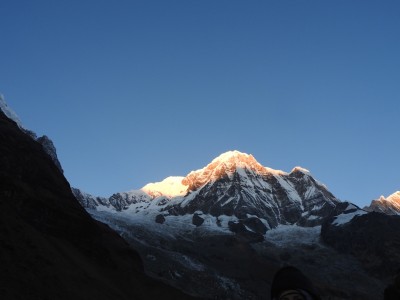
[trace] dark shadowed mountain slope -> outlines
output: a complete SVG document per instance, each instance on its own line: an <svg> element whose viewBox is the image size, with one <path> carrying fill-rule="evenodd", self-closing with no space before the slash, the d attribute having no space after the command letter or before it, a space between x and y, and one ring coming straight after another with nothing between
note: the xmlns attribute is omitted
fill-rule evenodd
<svg viewBox="0 0 400 300"><path fill-rule="evenodd" d="M10 120L0 110L0 286L0 299L156 299L160 297L164 299L189 299L184 294L144 275L140 258L120 237L107 226L92 219L74 198L68 183L49 155L45 153L42 146L20 130L16 123Z"/></svg>
<svg viewBox="0 0 400 300"><path fill-rule="evenodd" d="M346 220L344 213L341 215L323 224L321 231L321 237L323 241L341 253L350 254L356 257L370 273L380 278L391 277L400 267L400 216L390 216L380 213L372 212L358 215L353 217L350 221L341 223L340 219Z"/></svg>

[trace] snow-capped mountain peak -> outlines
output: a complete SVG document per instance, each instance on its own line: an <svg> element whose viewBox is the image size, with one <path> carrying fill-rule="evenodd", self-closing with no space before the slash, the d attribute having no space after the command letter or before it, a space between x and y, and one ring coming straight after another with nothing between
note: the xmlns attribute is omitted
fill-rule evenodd
<svg viewBox="0 0 400 300"><path fill-rule="evenodd" d="M311 172L308 170L299 166L295 166L297 167L293 168L291 172L290 171L291 175L293 173L299 172L309 176L311 176Z"/></svg>
<svg viewBox="0 0 400 300"><path fill-rule="evenodd" d="M154 183L149 183L140 189L149 195L154 198L156 197L163 196L170 198L178 196L184 196L187 192L188 186L182 183L184 177L176 176L171 176L164 179L163 181Z"/></svg>
<svg viewBox="0 0 400 300"><path fill-rule="evenodd" d="M211 182L214 182L223 177L226 176L230 178L237 172L244 174L239 170L245 170L256 175L264 175L268 174L281 175L288 175L285 172L265 167L258 163L254 157L250 154L243 153L236 150L232 151L229 151L222 154L216 158L204 168L191 172L183 179L182 184L189 186L189 190L195 190L204 185Z"/></svg>
<svg viewBox="0 0 400 300"><path fill-rule="evenodd" d="M396 191L396 192L392 194L386 198L382 195L379 199L375 200L372 200L370 206L363 208L368 211L373 211L380 212L391 215L400 215L400 191Z"/></svg>

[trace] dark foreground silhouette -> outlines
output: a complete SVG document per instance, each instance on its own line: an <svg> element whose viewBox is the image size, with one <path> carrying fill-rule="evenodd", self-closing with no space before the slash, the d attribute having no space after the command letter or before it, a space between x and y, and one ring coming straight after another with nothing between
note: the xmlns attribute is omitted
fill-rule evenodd
<svg viewBox="0 0 400 300"><path fill-rule="evenodd" d="M291 266L288 266L281 269L275 274L271 288L271 300L319 300L320 298L314 287L312 283L301 271L296 268Z"/></svg>
<svg viewBox="0 0 400 300"><path fill-rule="evenodd" d="M400 269L399 269L394 279L392 284L391 284L385 289L384 294L384 300L400 300Z"/></svg>
<svg viewBox="0 0 400 300"><path fill-rule="evenodd" d="M20 130L14 121L9 120L0 110L0 299L60 299L131 299L188 299L192 298L177 290L146 276L143 271L142 262L136 251L132 250L124 240L107 226L92 219L72 195L69 184L39 143Z"/></svg>

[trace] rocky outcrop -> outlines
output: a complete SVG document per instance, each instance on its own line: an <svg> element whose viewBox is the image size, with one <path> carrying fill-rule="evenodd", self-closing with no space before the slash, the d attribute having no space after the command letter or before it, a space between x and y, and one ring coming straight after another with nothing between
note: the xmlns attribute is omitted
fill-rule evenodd
<svg viewBox="0 0 400 300"><path fill-rule="evenodd" d="M198 214L195 213L192 218L192 224L198 227L199 226L200 226L204 223L204 219Z"/></svg>
<svg viewBox="0 0 400 300"><path fill-rule="evenodd" d="M240 220L235 222L233 221L229 221L228 224L230 231L234 232L238 238L242 241L250 243L260 242L264 241L264 237L261 233L253 231L253 230L246 226L242 220Z"/></svg>
<svg viewBox="0 0 400 300"><path fill-rule="evenodd" d="M58 159L57 152L55 147L54 144L51 139L49 139L46 135L42 135L44 136L38 138L37 140L42 146L44 150L50 157L59 170L63 173L63 170L61 165Z"/></svg>
<svg viewBox="0 0 400 300"><path fill-rule="evenodd" d="M159 298L180 299L190 298L176 290L149 278L144 273L140 257L125 241L107 226L92 219L76 200L66 179L40 144L22 131L15 123L0 112L0 261L1 268L0 277L0 299L155 299Z"/></svg>
<svg viewBox="0 0 400 300"><path fill-rule="evenodd" d="M156 223L163 224L165 222L165 218L164 215L160 214L156 216L155 221Z"/></svg>

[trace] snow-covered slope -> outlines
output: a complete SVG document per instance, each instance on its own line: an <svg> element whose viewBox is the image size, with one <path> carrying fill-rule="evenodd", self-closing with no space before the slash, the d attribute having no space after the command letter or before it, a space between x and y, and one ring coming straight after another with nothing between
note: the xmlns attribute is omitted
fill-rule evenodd
<svg viewBox="0 0 400 300"><path fill-rule="evenodd" d="M400 191L397 191L386 198L382 196L378 199L372 201L370 206L365 208L365 210L370 211L372 211L384 213L390 215L400 215Z"/></svg>
<svg viewBox="0 0 400 300"><path fill-rule="evenodd" d="M342 213L334 217L332 222L331 224L335 226L340 226L349 223L354 217L361 216L365 214L367 214L367 212L354 205L355 204L348 203L346 207L342 212Z"/></svg>

